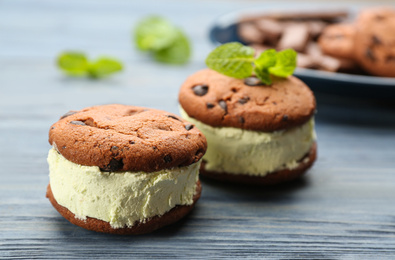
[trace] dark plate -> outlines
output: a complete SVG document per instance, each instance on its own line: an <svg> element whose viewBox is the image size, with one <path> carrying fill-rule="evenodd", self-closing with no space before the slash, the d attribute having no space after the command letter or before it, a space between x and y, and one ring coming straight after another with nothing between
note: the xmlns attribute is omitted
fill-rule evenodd
<svg viewBox="0 0 395 260"><path fill-rule="evenodd" d="M297 68L293 74L302 80L314 91L328 94L341 95L345 97L353 97L375 99L395 99L395 78L389 78L341 73L335 73L309 69ZM249 14L251 10L244 10L235 12L221 16L215 21L210 29L209 37L212 42L217 45L228 42L239 41L237 42L242 42L237 33L237 24L238 18L242 15ZM259 9L262 10L262 8L255 8L253 13L259 13ZM261 14L265 13L261 10Z"/></svg>

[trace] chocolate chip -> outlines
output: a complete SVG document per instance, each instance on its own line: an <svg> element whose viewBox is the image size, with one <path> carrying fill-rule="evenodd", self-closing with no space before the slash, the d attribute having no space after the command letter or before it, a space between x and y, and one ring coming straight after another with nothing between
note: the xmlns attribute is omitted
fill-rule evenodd
<svg viewBox="0 0 395 260"><path fill-rule="evenodd" d="M135 142L133 141L129 141L129 144L135 144Z"/></svg>
<svg viewBox="0 0 395 260"><path fill-rule="evenodd" d="M375 18L376 20L380 21L386 18L384 17L386 16L380 15L382 14L377 14Z"/></svg>
<svg viewBox="0 0 395 260"><path fill-rule="evenodd" d="M112 146L111 150L116 151L118 150L118 147L116 146Z"/></svg>
<svg viewBox="0 0 395 260"><path fill-rule="evenodd" d="M366 57L370 59L371 61L375 61L376 59L372 50L373 49L367 48L365 53Z"/></svg>
<svg viewBox="0 0 395 260"><path fill-rule="evenodd" d="M227 110L227 105L225 101L224 100L220 100L219 102L219 106L225 111L225 113L229 112Z"/></svg>
<svg viewBox="0 0 395 260"><path fill-rule="evenodd" d="M165 162L168 163L172 162L172 158L170 154L169 154L165 156L164 159Z"/></svg>
<svg viewBox="0 0 395 260"><path fill-rule="evenodd" d="M51 127L51 129L55 129L55 127Z"/></svg>
<svg viewBox="0 0 395 260"><path fill-rule="evenodd" d="M167 117L180 121L182 121L180 119L173 115L167 115Z"/></svg>
<svg viewBox="0 0 395 260"><path fill-rule="evenodd" d="M376 36L374 35L373 34L372 39L373 44L377 45L381 45L382 44L381 40Z"/></svg>
<svg viewBox="0 0 395 260"><path fill-rule="evenodd" d="M66 146L62 146L62 149L66 149Z"/></svg>
<svg viewBox="0 0 395 260"><path fill-rule="evenodd" d="M288 121L288 117L289 119L288 115L284 114L282 120L283 121Z"/></svg>
<svg viewBox="0 0 395 260"><path fill-rule="evenodd" d="M263 83L256 77L252 76L252 77L245 78L244 80L244 84L250 86L256 86L263 85Z"/></svg>
<svg viewBox="0 0 395 260"><path fill-rule="evenodd" d="M194 126L195 125L189 124L185 126L186 130L188 130L188 131L192 129Z"/></svg>
<svg viewBox="0 0 395 260"><path fill-rule="evenodd" d="M153 150L157 150L157 147L155 146L153 146Z"/></svg>
<svg viewBox="0 0 395 260"><path fill-rule="evenodd" d="M389 55L391 56L387 56L385 61L388 63L389 62L395 62L395 56Z"/></svg>
<svg viewBox="0 0 395 260"><path fill-rule="evenodd" d="M241 104L245 104L246 103L251 99L248 97L244 97L242 98L241 98L237 101Z"/></svg>
<svg viewBox="0 0 395 260"><path fill-rule="evenodd" d="M232 88L231 90L232 92L237 93L238 90L236 88Z"/></svg>
<svg viewBox="0 0 395 260"><path fill-rule="evenodd" d="M123 164L124 166L122 159L118 160L114 158L110 160L110 162L105 168L101 168L101 171L112 172L116 171L123 168Z"/></svg>
<svg viewBox="0 0 395 260"><path fill-rule="evenodd" d="M62 119L72 115L78 112L79 111L71 111L73 110L69 111L63 115L60 119Z"/></svg>
<svg viewBox="0 0 395 260"><path fill-rule="evenodd" d="M79 125L85 126L86 124L84 122L80 121L70 121L70 124Z"/></svg>
<svg viewBox="0 0 395 260"><path fill-rule="evenodd" d="M239 118L239 122L242 124L246 123L245 122L245 121L244 117L240 116Z"/></svg>
<svg viewBox="0 0 395 260"><path fill-rule="evenodd" d="M192 89L195 95L199 96L203 96L207 94L208 90L208 86L206 85L197 85L192 88Z"/></svg>
<svg viewBox="0 0 395 260"><path fill-rule="evenodd" d="M206 105L207 108L210 109L214 107L215 105L211 103L208 102Z"/></svg>

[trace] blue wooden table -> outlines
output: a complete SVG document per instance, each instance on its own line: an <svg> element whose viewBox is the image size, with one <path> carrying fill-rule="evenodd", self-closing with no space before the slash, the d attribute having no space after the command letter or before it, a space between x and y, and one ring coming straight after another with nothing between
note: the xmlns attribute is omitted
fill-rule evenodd
<svg viewBox="0 0 395 260"><path fill-rule="evenodd" d="M236 185L226 185L204 179L202 196L194 211L184 220L154 233L140 236L120 236L101 234L84 230L69 223L56 212L45 197L48 174L46 158L50 146L47 141L48 128L65 112L99 104L119 103L151 107L178 113L177 93L181 84L188 75L204 67L204 58L213 47L208 38L208 30L213 20L223 13L259 4L251 1L120 1L26 1L0 0L0 259L27 259L58 258L73 259L148 258L165 259L184 258L188 259L229 258L316 259L395 259L395 104L367 100L354 100L317 93L318 107L316 126L318 137L319 158L307 175L299 181L285 185L268 188L254 188ZM186 66L171 66L155 63L147 55L137 52L131 41L133 28L136 22L150 13L163 15L186 31L193 43L193 57ZM92 58L104 54L119 58L125 65L124 72L102 80L76 79L63 76L55 65L55 57L63 50L83 50ZM277 3L267 5L279 7L286 4Z"/></svg>

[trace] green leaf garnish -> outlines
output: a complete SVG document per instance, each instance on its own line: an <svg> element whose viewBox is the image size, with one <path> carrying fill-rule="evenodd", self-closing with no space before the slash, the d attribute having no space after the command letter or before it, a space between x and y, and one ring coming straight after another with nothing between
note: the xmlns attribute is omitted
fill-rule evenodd
<svg viewBox="0 0 395 260"><path fill-rule="evenodd" d="M269 72L273 75L280 77L287 77L292 74L296 67L297 61L297 54L294 50L290 49L286 49L288 50L284 50L277 53L277 58L275 66L269 68Z"/></svg>
<svg viewBox="0 0 395 260"><path fill-rule="evenodd" d="M114 59L106 57L101 57L103 58L99 58L96 62L90 63L88 70L90 76L96 78L105 77L111 74L122 70L123 66L120 62Z"/></svg>
<svg viewBox="0 0 395 260"><path fill-rule="evenodd" d="M270 85L272 82L269 71L267 69L265 70L261 70L256 67L254 68L254 72L256 76L260 81L266 85Z"/></svg>
<svg viewBox="0 0 395 260"><path fill-rule="evenodd" d="M231 77L242 79L251 76L253 71L263 84L270 85L272 82L271 75L279 77L287 77L292 74L296 67L296 59L297 53L293 50L289 49L278 52L274 49L270 49L263 52L256 58L254 58L254 50L250 47L244 46L243 44L236 42L230 42L222 45L213 50L206 59L206 63L208 67L218 72Z"/></svg>
<svg viewBox="0 0 395 260"><path fill-rule="evenodd" d="M256 67L255 67L254 71L256 75L262 82L263 83L269 86L272 82L270 77L269 68L275 66L276 62L276 52L274 49L270 49L261 53L259 57L255 59L254 63Z"/></svg>
<svg viewBox="0 0 395 260"><path fill-rule="evenodd" d="M143 51L148 51L154 58L156 60L160 62L174 64L183 64L187 62L191 55L191 45L186 35L178 28L170 23L167 19L157 16L152 16L146 18L139 22L135 29L134 38L137 48Z"/></svg>
<svg viewBox="0 0 395 260"><path fill-rule="evenodd" d="M186 63L189 59L191 55L191 50L189 40L179 29L177 39L173 44L166 48L157 51L153 53L154 58L158 61L166 63L177 64L182 64Z"/></svg>
<svg viewBox="0 0 395 260"><path fill-rule="evenodd" d="M271 67L275 66L277 58L276 56L277 54L276 50L272 49L268 49L260 54L258 58L255 59L254 63L257 68L262 69L267 69Z"/></svg>
<svg viewBox="0 0 395 260"><path fill-rule="evenodd" d="M57 60L58 66L64 71L68 74L74 76L80 76L85 75L88 67L88 61L86 57L83 53L77 52L65 52L60 54Z"/></svg>
<svg viewBox="0 0 395 260"><path fill-rule="evenodd" d="M224 44L215 49L210 53L206 59L206 63L208 67L221 73L228 76L238 78L245 78L251 75L253 68L252 62L254 61L254 49L250 47L245 46L240 43L236 42Z"/></svg>
<svg viewBox="0 0 395 260"><path fill-rule="evenodd" d="M111 74L122 70L122 64L115 59L107 57L100 58L94 62L90 62L84 54L79 52L65 52L60 54L57 60L58 66L62 70L67 74L71 76L88 76L92 78L100 78L105 77Z"/></svg>
<svg viewBox="0 0 395 260"><path fill-rule="evenodd" d="M151 50L155 51L163 49L169 47L176 40L177 36L177 29L167 20L161 17L157 16L152 16L147 18L146 18L139 22L135 30L135 38L137 47L141 50Z"/></svg>

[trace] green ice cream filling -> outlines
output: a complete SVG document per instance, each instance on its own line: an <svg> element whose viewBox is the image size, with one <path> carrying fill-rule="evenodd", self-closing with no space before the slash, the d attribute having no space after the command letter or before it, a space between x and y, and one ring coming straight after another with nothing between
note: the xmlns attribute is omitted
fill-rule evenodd
<svg viewBox="0 0 395 260"><path fill-rule="evenodd" d="M51 190L57 203L65 207L74 214L76 218L83 219L90 217L99 219L110 223L113 228L131 227L137 222L144 222L151 217L160 216L172 209L177 205L192 205L196 187L200 161L189 166L172 168L150 173L140 172L101 172L99 167L79 165L69 161L52 148L49 152L48 158Z"/></svg>
<svg viewBox="0 0 395 260"><path fill-rule="evenodd" d="M262 132L229 127L213 127L205 124L191 117L180 107L180 112L182 117L196 126L206 137L208 145L207 151L203 158L206 162L205 170L219 172L225 172L235 174L242 174L254 176L264 176L272 172L284 169L295 169L299 164L301 159L308 153L316 139L314 128L314 119L312 118L303 125L289 129L272 132Z"/></svg>

